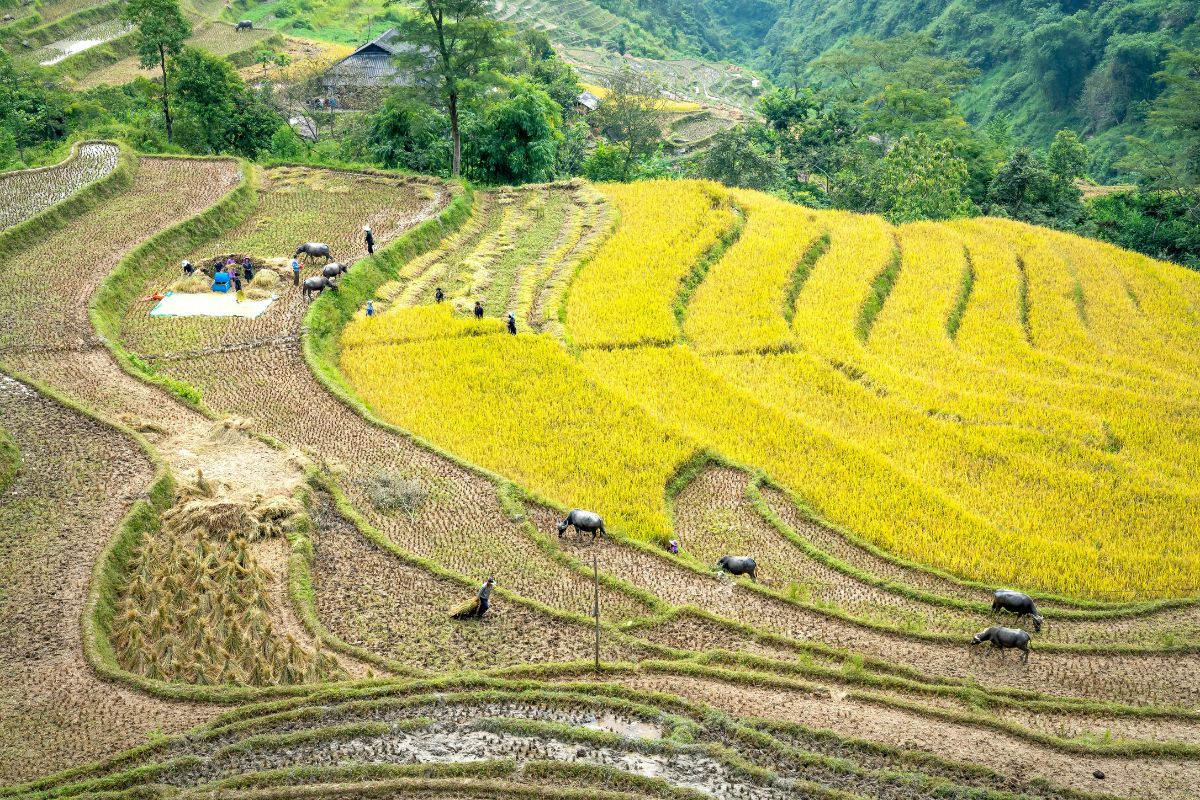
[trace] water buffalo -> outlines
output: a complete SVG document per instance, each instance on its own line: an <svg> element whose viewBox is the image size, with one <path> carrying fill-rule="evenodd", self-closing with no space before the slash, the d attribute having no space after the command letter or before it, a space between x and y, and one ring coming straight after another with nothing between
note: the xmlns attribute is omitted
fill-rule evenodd
<svg viewBox="0 0 1200 800"><path fill-rule="evenodd" d="M1012 648L1018 649L1023 652L1022 663L1027 663L1030 650L1030 636L1026 631L998 626L993 626L975 635L972 644L977 645L986 641L990 641L993 648L1002 650Z"/></svg>
<svg viewBox="0 0 1200 800"><path fill-rule="evenodd" d="M324 276L316 276L304 280L302 287L303 296L307 299L310 299L312 293L320 294L327 288L333 291L337 291L337 286L333 281Z"/></svg>
<svg viewBox="0 0 1200 800"><path fill-rule="evenodd" d="M250 20L241 20L236 24L235 31L236 32L244 30L253 30L253 22Z"/></svg>
<svg viewBox="0 0 1200 800"><path fill-rule="evenodd" d="M577 533L591 533L593 544L599 535L607 535L602 518L597 513L574 508L558 526L558 534L561 539L569 527L574 527Z"/></svg>
<svg viewBox="0 0 1200 800"><path fill-rule="evenodd" d="M757 582L756 573L757 566L756 562L753 558L745 556L731 556L727 555L720 558L716 565L716 569L726 571L735 576L748 575L752 581Z"/></svg>
<svg viewBox="0 0 1200 800"><path fill-rule="evenodd" d="M346 265L335 262L325 266L322 271L322 275L327 278L333 279L346 272L348 272L348 268Z"/></svg>
<svg viewBox="0 0 1200 800"><path fill-rule="evenodd" d="M296 249L293 258L297 257L303 254L309 258L323 257L327 263L331 260L331 257L329 245L322 243L309 242L298 245Z"/></svg>
<svg viewBox="0 0 1200 800"><path fill-rule="evenodd" d="M1016 613L1018 621L1024 616L1029 616L1033 621L1035 632L1040 632L1044 618L1038 612L1033 600L1028 595L1019 592L1001 589L995 592L991 613L996 614L1002 610Z"/></svg>

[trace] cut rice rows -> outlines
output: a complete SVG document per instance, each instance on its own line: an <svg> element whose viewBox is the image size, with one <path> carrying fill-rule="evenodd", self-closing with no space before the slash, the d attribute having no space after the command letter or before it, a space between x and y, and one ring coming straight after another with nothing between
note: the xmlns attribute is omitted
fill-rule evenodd
<svg viewBox="0 0 1200 800"><path fill-rule="evenodd" d="M22 222L74 194L87 185L111 173L117 166L119 151L113 143L87 142L76 146L65 161L52 167L0 174L0 231Z"/></svg>
<svg viewBox="0 0 1200 800"><path fill-rule="evenodd" d="M218 424L120 371L91 330L85 308L100 280L142 240L222 199L240 180L232 161L142 159L132 188L0 262L0 360L145 435L176 479L155 517L108 565L100 627L116 671L150 692L242 702L217 719L206 704L168 704L131 689L104 696L77 642L89 570L122 513L151 480L151 465L124 435L60 408L63 430L99 429L75 444L125 456L61 460L28 415L59 408L42 398L5 423L24 461L11 488L38 500L28 513L47 532L64 502L88 521L82 543L10 537L13 575L37 547L71 560L55 618L68 651L90 744L62 733L57 751L4 763L10 783L135 745L108 701L145 698L139 713L170 731L209 718L208 728L44 786L72 793L442 796L988 797L1065 797L1053 785L1182 799L1200 776L1195 604L1135 605L1165 584L1174 598L1194 590L1192 456L1198 283L1168 266L1074 239L992 221L892 228L878 220L800 209L763 196L692 182L595 188L581 182L474 192L471 214L422 256L366 261L309 318L326 320L333 304L352 317L333 354L364 409L318 352L287 263L297 243L323 240L350 267L365 257L364 224L382 249L471 196L435 181L297 167L257 170L254 195L223 232L138 266L120 311L120 335L138 367L223 418ZM200 266L249 256L260 277L251 288L275 300L258 319L148 317L155 293L207 289L207 277L183 278L182 257ZM987 625L993 580L1067 597L1039 600L1047 621L1028 664L967 648L971 633ZM613 535L593 545L555 533L565 507L601 510ZM499 585L484 619L455 622L448 614L491 575ZM729 552L756 556L759 582L713 577L712 563ZM603 682L574 683L591 669L593 592L597 593ZM23 662L14 668L33 698L62 696ZM52 497L37 482L55 469L78 475ZM345 295L374 299L374 316L347 308ZM52 595L35 569L15 585ZM35 625L20 616L8 634L25 636ZM861 731L889 748L844 739Z"/></svg>

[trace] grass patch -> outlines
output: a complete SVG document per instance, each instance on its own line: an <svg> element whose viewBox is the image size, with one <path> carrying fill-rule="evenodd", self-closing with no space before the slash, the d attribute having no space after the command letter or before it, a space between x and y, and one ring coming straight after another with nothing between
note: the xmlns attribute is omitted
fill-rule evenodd
<svg viewBox="0 0 1200 800"><path fill-rule="evenodd" d="M946 324L946 331L951 340L955 339L969 304L975 281L975 273L970 251L965 250L965 263L958 296Z"/></svg>
<svg viewBox="0 0 1200 800"><path fill-rule="evenodd" d="M901 266L901 253L897 244L892 260L880 271L874 280L870 292L863 304L856 325L856 332L861 342L866 343L869 338L871 330L875 321L882 310L898 278Z"/></svg>
<svg viewBox="0 0 1200 800"><path fill-rule="evenodd" d="M799 296L814 266L827 252L831 243L831 235L826 231L822 236L815 241L794 268L786 290L783 305L783 314L790 327L793 322L795 315L795 306Z"/></svg>

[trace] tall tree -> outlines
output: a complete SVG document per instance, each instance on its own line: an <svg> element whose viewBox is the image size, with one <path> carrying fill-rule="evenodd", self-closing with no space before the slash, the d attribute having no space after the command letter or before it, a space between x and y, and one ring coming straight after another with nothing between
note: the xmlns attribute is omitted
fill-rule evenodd
<svg viewBox="0 0 1200 800"><path fill-rule="evenodd" d="M619 145L623 152L620 174L622 180L629 180L635 160L652 152L662 138L661 117L667 105L660 84L649 76L626 66L605 80L608 93L593 116L601 132L612 142Z"/></svg>
<svg viewBox="0 0 1200 800"><path fill-rule="evenodd" d="M161 68L162 84L162 105L168 141L172 139L172 124L170 112L167 66L168 57L178 56L182 50L184 42L192 33L191 24L183 14L176 0L129 0L122 13L123 19L137 26L136 44L141 65L148 68L157 64Z"/></svg>
<svg viewBox="0 0 1200 800"><path fill-rule="evenodd" d="M470 91L472 82L489 71L494 60L503 52L506 28L492 17L493 4L488 0L406 0L414 12L399 27L401 36L412 47L397 58L402 65L412 71L414 82L436 93L446 105L449 117L452 149L451 166L452 177L460 177L462 158L462 136L460 124L460 108L464 91Z"/></svg>
<svg viewBox="0 0 1200 800"><path fill-rule="evenodd" d="M1200 223L1200 50L1174 49L1168 59L1165 69L1155 76L1167 87L1156 100L1148 118L1157 135L1153 138L1127 137L1133 152L1121 165L1139 176L1139 181L1145 189L1171 191L1194 207L1196 221Z"/></svg>
<svg viewBox="0 0 1200 800"><path fill-rule="evenodd" d="M877 209L896 224L925 219L946 219L970 215L975 209L965 190L969 176L967 163L955 154L953 143L948 140L933 142L923 132L911 137L903 136L882 160L874 177L878 190Z"/></svg>
<svg viewBox="0 0 1200 800"><path fill-rule="evenodd" d="M700 162L700 175L734 187L755 189L764 191L772 189L782 182L783 168L778 158L756 141L751 130L745 126L738 126L716 136L713 143Z"/></svg>

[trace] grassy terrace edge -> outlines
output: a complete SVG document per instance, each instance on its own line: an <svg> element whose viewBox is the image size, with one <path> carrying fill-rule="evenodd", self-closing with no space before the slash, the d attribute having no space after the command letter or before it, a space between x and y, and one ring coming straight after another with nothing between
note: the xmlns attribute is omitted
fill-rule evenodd
<svg viewBox="0 0 1200 800"><path fill-rule="evenodd" d="M201 744L229 737L241 737L221 751L251 752L310 741L320 741L381 731L380 723L344 723L373 713L449 704L460 706L508 701L569 708L581 705L653 722L664 730L662 740L630 743L611 733L581 730L559 723L500 717L482 723L485 730L542 736L585 744L622 745L639 752L670 753L690 744L755 783L770 783L778 774L770 768L747 762L724 741L763 754L768 764L812 766L838 774L861 776L906 785L914 781L930 789L964 777L973 796L995 800L1012 797L1007 787L979 786L977 782L1002 783L1004 778L989 768L815 730L798 724L736 719L703 703L652 690L632 689L612 683L569 681L547 686L535 680L464 674L438 678L315 690L309 696L239 707L220 715L189 734L170 736L102 761L19 786L0 790L0 796L32 791L49 798L132 788L199 761L193 754L177 755L162 761L136 764L138 760L166 754L175 745ZM375 780L397 769L393 766L356 765L333 768L279 769L225 778L210 787L231 788L264 784L276 785L293 778L327 784L342 777L358 782ZM851 760L799 748L773 735L798 733L839 743L844 748L897 757L908 769L860 767ZM1050 789L1063 798L1091 798L1097 795L1055 786L1035 778L1029 785ZM390 730L419 730L431 720L418 716L385 725ZM846 796L802 780L795 785L824 797ZM500 769L479 764L436 767L451 772ZM545 771L572 770L574 766L545 761ZM265 732L277 726L301 726L293 733L278 734ZM927 775L921 768L944 774ZM405 769L424 769L420 764Z"/></svg>
<svg viewBox="0 0 1200 800"><path fill-rule="evenodd" d="M63 167L78 156L80 148L88 144L108 144L118 147L118 158L116 167L110 172L86 185L70 196L0 233L0 252L10 252L22 249L38 239L121 193L131 186L138 170L138 158L132 149L123 143L97 140L85 140L74 143L67 158L57 164L20 171L25 172L45 172Z"/></svg>
<svg viewBox="0 0 1200 800"><path fill-rule="evenodd" d="M41 392L81 412L98 419L139 442L159 470L148 501L139 501L122 522L119 532L106 551L106 557L97 562L97 570L94 576L92 596L89 602L89 624L96 627L89 631L89 653L100 670L112 665L110 648L105 652L106 639L103 635L105 592L111 590L112 574L107 569L124 549L139 536L155 528L157 515L155 509L170 493L173 483L148 444L136 433L113 423L37 384L31 384ZM211 235L212 227L205 230L203 226L209 224L221 227L241 218L252 210L253 188L252 176L247 165L242 164L243 174L247 179L209 210L154 237L121 262L118 271L135 269L138 264L144 266L172 247L191 247L191 242ZM275 696L305 696L312 692L312 687L277 687L208 691L211 687L182 687L178 685L145 680L118 670L108 677L136 686L153 694L184 699L209 700L219 702L233 702ZM469 189L457 196L438 219L428 222L409 233L415 233L434 222L439 230L451 223L456 215L460 225L469 213L469 204L463 204L463 197L469 197ZM690 665L676 662L651 662L646 665L658 669L666 667L677 674L709 669L698 663ZM718 674L729 676L736 680L761 681L761 673L745 670L734 671L724 670L710 672L715 678ZM503 479L469 464L463 464L495 481L503 488L508 485L515 496L533 500ZM1060 740L1055 737L1047 737L1046 745L1075 747L1075 752L1106 752ZM111 281L104 284L115 295L128 296L129 285ZM404 244L415 248L434 246L440 237L423 238L418 244L410 240ZM689 474L687 469L681 469L676 485L675 493L696 473ZM1150 749L1137 748L1130 755L1153 752L1177 755L1181 754L1168 748L1157 751ZM118 300L115 306L108 307L107 321L111 324L120 319L112 314L122 306ZM556 665L562 670L581 669L581 664ZM358 305L352 302L344 307L348 315L353 314ZM456 202L465 205L465 215L462 207L456 212L451 208ZM133 369L131 373L145 381L148 377ZM692 467L702 468L706 462L699 460ZM94 315L102 312L95 303L92 309ZM383 422L383 427L405 433ZM879 702L892 703L894 698L886 698ZM977 720L964 720L974 724L982 724ZM250 199L250 206L245 206L247 195ZM703 657L713 657L713 654L699 654ZM393 244L400 245L406 237ZM459 459L453 459L458 463L464 463Z"/></svg>
<svg viewBox="0 0 1200 800"><path fill-rule="evenodd" d="M217 414L204 406L200 391L187 383L161 374L157 369L126 349L121 337L122 316L157 266L184 255L200 243L244 221L255 210L257 199L253 167L247 162L226 158L203 158L210 161L221 161L238 164L241 174L239 185L227 193L217 202L197 215L150 237L119 262L115 270L106 277L89 303L89 317L92 325L120 367L132 376L167 391L187 405L211 418L218 418Z"/></svg>

